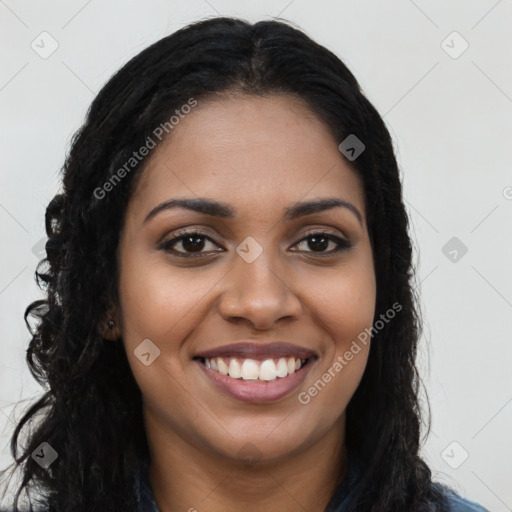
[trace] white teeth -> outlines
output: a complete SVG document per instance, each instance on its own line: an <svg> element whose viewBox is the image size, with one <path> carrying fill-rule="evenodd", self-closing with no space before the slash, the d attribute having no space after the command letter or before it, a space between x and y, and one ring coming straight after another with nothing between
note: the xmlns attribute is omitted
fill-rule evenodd
<svg viewBox="0 0 512 512"><path fill-rule="evenodd" d="M282 378L294 373L298 370L306 363L306 359L291 357L287 358L283 357L277 359L277 363L271 358L261 361L252 359L228 358L224 359L219 357L203 360L206 367L235 379L271 381L275 380L277 377ZM230 362L227 365L226 361Z"/></svg>
<svg viewBox="0 0 512 512"><path fill-rule="evenodd" d="M262 362L260 366L259 372L259 376L260 380L270 381L276 379L276 365L272 359L269 359Z"/></svg>
<svg viewBox="0 0 512 512"><path fill-rule="evenodd" d="M288 374L288 370L287 363L285 358L280 358L277 365L276 372L277 377L286 377Z"/></svg>
<svg viewBox="0 0 512 512"><path fill-rule="evenodd" d="M255 380L259 378L259 370L258 365L256 361L251 359L244 359L241 369L241 376L243 380Z"/></svg>
<svg viewBox="0 0 512 512"><path fill-rule="evenodd" d="M229 372L229 368L226 364L223 359L219 357L218 359L217 357L217 363L219 372L224 375L228 375Z"/></svg>
<svg viewBox="0 0 512 512"><path fill-rule="evenodd" d="M232 358L230 359L229 370L229 376L233 378L240 378L241 376L241 368L239 363L236 359Z"/></svg>

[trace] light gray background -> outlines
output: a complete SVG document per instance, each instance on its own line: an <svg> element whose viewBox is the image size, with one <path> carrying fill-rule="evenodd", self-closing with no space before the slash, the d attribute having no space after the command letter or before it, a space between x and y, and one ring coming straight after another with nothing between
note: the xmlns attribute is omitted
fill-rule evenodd
<svg viewBox="0 0 512 512"><path fill-rule="evenodd" d="M437 478L495 512L512 511L512 388L511 384L512 328L512 183L510 138L512 133L512 49L511 36L512 4L511 0L451 1L270 1L198 0L185 2L165 1L26 1L0 0L0 174L0 220L1 224L0 307L2 322L0 374L0 466L11 462L7 449L8 438L24 406L13 408L18 399L32 399L42 392L30 375L24 359L29 337L21 316L29 302L41 296L33 281L37 259L32 249L44 236L44 210L59 187L58 175L72 134L77 130L92 99L112 73L146 46L192 21L217 14L241 16L252 21L279 15L301 26L310 36L339 55L358 78L365 92L384 117L394 139L403 176L405 196L412 223L425 325L421 354L422 370L432 404L433 431L422 450ZM41 33L46 30L58 44L57 50L45 60L30 47L32 42L48 50L52 41ZM449 252L454 248L441 249L454 236L468 248L467 254ZM442 44L456 30L470 46L456 59L465 42L453 35Z"/></svg>

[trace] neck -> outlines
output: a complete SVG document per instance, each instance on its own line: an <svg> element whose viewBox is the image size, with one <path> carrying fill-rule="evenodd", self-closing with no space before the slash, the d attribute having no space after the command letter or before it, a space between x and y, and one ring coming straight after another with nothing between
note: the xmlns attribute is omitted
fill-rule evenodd
<svg viewBox="0 0 512 512"><path fill-rule="evenodd" d="M344 443L345 414L341 416L329 432L316 442L292 455L271 461L260 460L256 463L246 463L221 456L217 453L209 452L187 443L177 435L154 425L148 438L151 460L149 468L149 479L156 502L161 512L196 512L200 510L211 512L239 511L256 512L271 510L307 510L311 512L323 512L344 475L346 466Z"/></svg>

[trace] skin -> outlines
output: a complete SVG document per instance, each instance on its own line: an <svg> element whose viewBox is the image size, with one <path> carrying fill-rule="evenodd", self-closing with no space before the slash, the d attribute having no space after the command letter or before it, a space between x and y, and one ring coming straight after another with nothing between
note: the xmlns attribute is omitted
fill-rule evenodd
<svg viewBox="0 0 512 512"><path fill-rule="evenodd" d="M347 352L359 333L371 327L375 310L376 288L373 257L366 225L364 193L360 180L342 156L331 132L297 97L282 95L257 96L233 95L220 100L201 102L175 127L168 138L154 150L128 204L118 252L120 271L118 320L130 365L143 396L145 425L151 454L150 481L160 511L273 511L292 510L323 511L345 469L345 410L363 375L370 345L364 346L306 406L298 401L298 393L306 391ZM283 340L314 350L319 355L299 389L276 402L252 404L229 397L215 387L191 359L197 352L248 338L261 342ZM237 211L233 219L214 217L181 208L162 211L145 223L144 218L155 206L171 198L204 197L228 203ZM159 247L159 242L171 239L180 228L195 228L208 237L198 251L206 255L187 260ZM335 196L353 204L361 214L362 222L348 208L336 207L290 221L283 218L283 209L296 202ZM337 247L335 240L319 251L306 235L320 229L354 244L340 253L323 256ZM256 260L248 264L234 249L250 235L264 250ZM146 367L133 353L144 339L149 339L160 349L160 356ZM172 249L190 255L190 246L178 241Z"/></svg>

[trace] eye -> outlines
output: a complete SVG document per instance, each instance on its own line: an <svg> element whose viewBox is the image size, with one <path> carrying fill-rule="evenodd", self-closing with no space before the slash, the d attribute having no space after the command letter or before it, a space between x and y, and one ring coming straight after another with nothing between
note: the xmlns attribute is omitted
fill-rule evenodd
<svg viewBox="0 0 512 512"><path fill-rule="evenodd" d="M212 239L202 232L194 230L184 230L177 233L171 238L161 243L158 247L163 250L179 257L191 258L204 256L210 253L223 251ZM327 232L321 231L315 231L309 233L294 245L306 244L311 250L305 252L316 254L321 257L330 256L343 251L352 247L352 243L346 240ZM203 251L209 243L218 249ZM333 245L335 247L328 251L324 250ZM182 250L175 249L181 247Z"/></svg>
<svg viewBox="0 0 512 512"><path fill-rule="evenodd" d="M329 256L343 251L352 247L352 243L346 240L327 232L321 231L315 231L309 233L295 245L305 244L313 250L305 252L318 254L320 257ZM324 251L329 247L329 243L335 247L329 251Z"/></svg>
<svg viewBox="0 0 512 512"><path fill-rule="evenodd" d="M180 231L172 238L161 243L159 247L161 249L179 257L195 257L202 256L210 252L219 252L219 250L202 252L206 245L209 243L216 245L208 236L198 231L190 230L192 231ZM182 251L174 249L174 246L180 247L185 250Z"/></svg>

